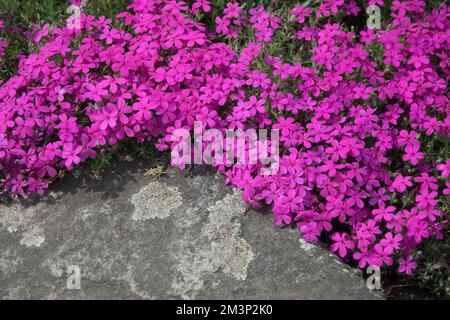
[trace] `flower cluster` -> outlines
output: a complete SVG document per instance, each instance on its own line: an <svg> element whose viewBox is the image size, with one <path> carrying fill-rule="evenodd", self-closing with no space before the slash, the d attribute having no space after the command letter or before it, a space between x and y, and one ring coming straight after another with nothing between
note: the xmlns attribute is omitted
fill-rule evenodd
<svg viewBox="0 0 450 320"><path fill-rule="evenodd" d="M426 153L425 143L434 138L448 142L450 131L449 102L446 84L450 72L449 45L449 23L450 7L444 4L427 15L423 1L392 2L392 24L381 30L349 31L335 16L356 15L360 9L354 1L328 0L311 7L296 6L285 16L278 16L262 6L246 9L236 1L228 3L222 16L216 18L215 34L193 18L197 13L210 13L212 4L205 0L196 0L191 8L182 1L134 0L127 11L117 16L125 27L119 28L109 19L82 15L81 30L68 28L42 29L36 40L43 42L41 51L21 60L19 72L0 88L0 188L16 194L41 194L61 170L70 170L79 163L95 156L99 147L112 146L129 137L139 142L155 139L158 150L174 149L178 143L171 141L171 133L180 128L193 130L195 121L203 121L203 130L213 128L218 130L260 128L279 130L281 143L280 170L272 176L260 175L262 164L211 164L226 176L226 181L243 191L243 199L256 208L266 205L272 206L276 224L295 224L306 240L313 242L323 239L331 241L331 250L348 260L355 259L361 267L399 264L398 271L410 274L416 266L410 253L426 238L440 237L447 222L445 213L438 209L439 202L450 193L450 160L439 161ZM270 44L277 32L291 32L280 36L299 49L298 61L285 61L282 56L270 55ZM247 45L237 50L227 43L238 38ZM291 24L288 31L280 28L282 22Z"/></svg>

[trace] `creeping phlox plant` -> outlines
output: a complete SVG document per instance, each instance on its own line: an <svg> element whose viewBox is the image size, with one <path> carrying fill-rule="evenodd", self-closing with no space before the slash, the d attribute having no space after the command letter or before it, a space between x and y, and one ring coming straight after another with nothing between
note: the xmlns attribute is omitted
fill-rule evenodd
<svg viewBox="0 0 450 320"><path fill-rule="evenodd" d="M331 240L331 250L348 261L357 261L360 267L398 264L398 271L410 274L416 266L411 253L425 238L440 237L447 223L446 213L440 209L450 191L450 160L436 156L426 148L448 148L450 125L447 79L450 73L449 44L449 6L445 5L426 14L424 1L394 1L389 9L391 22L379 30L352 30L342 21L364 10L353 1L332 0L308 1L309 6L297 5L286 11L261 6L246 8L245 3L229 2L223 12L215 18L215 30L208 30L201 22L215 6L207 0L198 0L189 5L181 1L133 0L128 11L118 14L119 24L107 18L81 15L81 29L44 27L35 38L42 46L39 52L21 60L18 74L0 87L0 188L16 195L42 194L49 184L62 170L71 170L86 159L96 157L98 148L114 145L126 139L134 139L139 142L154 140L159 151L174 149L178 142L171 139L171 133L180 128L193 130L195 121L203 122L203 129L271 129L280 131L279 171L266 177L260 174L261 164L211 164L226 176L226 181L243 191L243 199L257 209L264 205L272 206L276 224L296 224L305 239L312 242L324 239ZM281 52L286 49L298 60L287 62ZM273 46L273 38L282 39L283 48ZM383 6L383 1L371 1L364 4Z"/></svg>

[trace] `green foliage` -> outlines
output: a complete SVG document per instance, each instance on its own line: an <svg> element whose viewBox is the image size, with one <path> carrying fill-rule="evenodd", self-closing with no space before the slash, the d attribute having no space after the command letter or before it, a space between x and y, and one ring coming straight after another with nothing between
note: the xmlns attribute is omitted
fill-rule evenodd
<svg viewBox="0 0 450 320"><path fill-rule="evenodd" d="M104 16L110 18L114 17L118 13L125 11L125 10L128 5L130 1L128 0L88 0L86 6L83 10L85 13L99 17L100 16Z"/></svg>
<svg viewBox="0 0 450 320"><path fill-rule="evenodd" d="M58 21L63 21L65 9L67 6L67 2L60 0L44 0L40 1L30 0L2 0L0 3L0 17L5 23L6 29L0 31L0 40L8 41L8 46L5 51L5 56L0 59L0 80L5 80L15 73L18 63L17 54L28 54L33 51L33 44L24 36L24 32L31 29L34 24L42 25L46 23L52 23Z"/></svg>
<svg viewBox="0 0 450 320"><path fill-rule="evenodd" d="M4 81L12 76L17 69L18 61L17 56L20 54L26 55L34 52L39 48L36 44L28 39L24 33L32 29L33 25L37 25L42 26L47 23L53 26L61 26L70 15L67 11L70 3L68 0L0 0L0 19L5 22L6 30L0 30L0 41L4 41L8 42L8 46L5 51L5 56L0 59L0 80ZM114 17L116 14L125 10L130 0L88 0L83 12L97 16Z"/></svg>
<svg viewBox="0 0 450 320"><path fill-rule="evenodd" d="M414 275L413 279L404 279L408 283L415 282L423 286L434 295L440 298L450 299L450 269L449 265L450 255L450 231L447 230L443 240L432 240L424 242L421 250L415 253L417 260L420 264Z"/></svg>

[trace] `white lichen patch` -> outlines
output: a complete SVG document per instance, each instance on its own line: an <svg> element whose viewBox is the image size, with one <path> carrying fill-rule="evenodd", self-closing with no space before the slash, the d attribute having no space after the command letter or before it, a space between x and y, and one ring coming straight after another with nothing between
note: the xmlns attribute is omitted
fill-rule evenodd
<svg viewBox="0 0 450 320"><path fill-rule="evenodd" d="M172 294L180 296L184 299L193 299L203 287L205 277L209 274L221 272L237 280L245 280L247 276L247 270L250 263L253 259L254 255L247 241L240 236L241 220L246 209L239 192L235 190L234 194L230 194L206 209L209 211L208 221L196 235L185 233L181 239L177 241L172 253L177 263L175 267L177 274L171 285Z"/></svg>
<svg viewBox="0 0 450 320"><path fill-rule="evenodd" d="M226 196L223 200L219 201L213 206L207 209L210 213L209 218L209 222L203 229L204 234L211 242L211 251L212 261L222 269L226 275L228 274L239 280L245 280L247 275L247 267L254 257L250 247L245 239L240 238L240 229L241 225L239 221L246 209L245 205L242 200L239 191Z"/></svg>
<svg viewBox="0 0 450 320"><path fill-rule="evenodd" d="M112 210L111 205L109 202L100 202L102 203L97 203L80 208L81 218L85 222L90 218L94 216L104 215L108 215L111 214Z"/></svg>
<svg viewBox="0 0 450 320"><path fill-rule="evenodd" d="M201 221L200 209L198 208L189 207L187 208L183 208L182 219L174 219L173 223L176 227L177 228L181 230L184 229L189 229L196 225L200 223Z"/></svg>
<svg viewBox="0 0 450 320"><path fill-rule="evenodd" d="M10 233L22 232L22 237L19 243L22 245L39 247L44 243L45 237L43 228L38 221L39 220L37 216L41 209L41 205L30 207L24 207L18 203L10 206L0 205L0 226L3 226Z"/></svg>
<svg viewBox="0 0 450 320"><path fill-rule="evenodd" d="M177 187L166 185L154 180L131 197L131 202L135 208L132 219L138 221L142 221L152 219L164 219L170 216L173 210L180 207L182 204L182 197Z"/></svg>
<svg viewBox="0 0 450 320"><path fill-rule="evenodd" d="M310 252L316 248L316 246L315 245L308 242L302 238L299 239L301 249L302 249L307 252Z"/></svg>
<svg viewBox="0 0 450 320"><path fill-rule="evenodd" d="M32 247L33 246L38 247L42 245L43 244L45 240L45 236L43 231L41 227L39 226L32 226L22 234L22 239L20 240L20 244L28 247Z"/></svg>

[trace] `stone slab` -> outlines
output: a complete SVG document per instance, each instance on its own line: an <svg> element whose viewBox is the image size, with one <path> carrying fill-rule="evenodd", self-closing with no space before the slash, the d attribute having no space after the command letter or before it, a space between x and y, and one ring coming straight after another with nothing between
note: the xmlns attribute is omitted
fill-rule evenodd
<svg viewBox="0 0 450 320"><path fill-rule="evenodd" d="M53 184L48 194L39 200L27 199L8 205L0 204L0 299L7 299L380 299L379 295L369 291L360 275L324 248L306 243L295 229L275 227L271 214L253 212L241 200L239 192L223 184L223 179L215 173L172 170L160 178L144 176L145 169L151 164L135 161L119 163L102 174L100 181L85 173L78 176L71 175ZM79 284L76 276L80 272Z"/></svg>

